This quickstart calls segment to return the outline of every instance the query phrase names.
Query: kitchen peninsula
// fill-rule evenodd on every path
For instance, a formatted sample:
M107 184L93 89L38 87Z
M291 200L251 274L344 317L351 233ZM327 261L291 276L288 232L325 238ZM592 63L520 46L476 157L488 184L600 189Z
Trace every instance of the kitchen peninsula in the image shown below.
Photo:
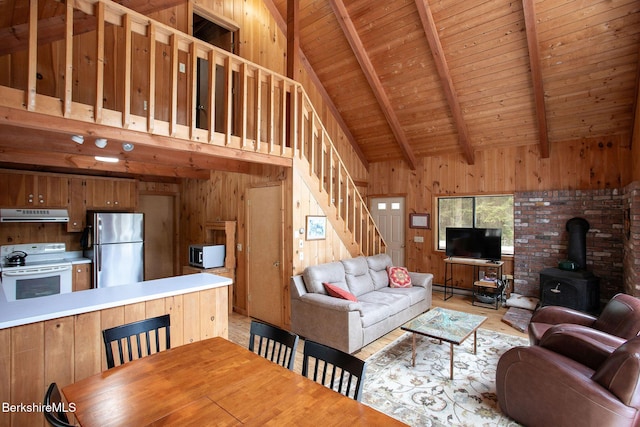
M101 334L102 329L169 313L171 317L171 341L172 347L217 336L228 337L227 288L232 283L231 279L205 273L154 280L128 285L88 290L25 300L8 302L0 291L0 390L0 401L15 405L41 403L48 384L54 381L63 386L107 369ZM41 412L0 412L0 425L45 425Z

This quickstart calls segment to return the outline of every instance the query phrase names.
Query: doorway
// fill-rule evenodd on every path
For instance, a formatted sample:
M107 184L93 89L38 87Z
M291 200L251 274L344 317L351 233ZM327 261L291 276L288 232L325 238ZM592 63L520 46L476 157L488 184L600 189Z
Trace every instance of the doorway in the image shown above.
M371 214L374 219L387 246L387 252L391 257L394 265L399 266L404 266L405 254L405 225L404 221L405 215L405 197L377 197L370 200L370 210Z
M177 272L175 266L177 257L176 250L177 246L175 206L176 202L175 196L171 195L145 194L140 194L139 198L138 211L144 213L144 280L150 280L175 276Z
M283 274L284 223L283 186L279 184L261 187L248 188L246 201L247 249L248 316L280 327L284 327Z
M237 54L237 47L238 29L235 24L223 21L219 18L213 18L202 10L194 8L192 33L194 37L229 52ZM209 61L198 57L197 66L196 114L196 128L208 130L209 126L208 121L209 112L207 112L209 84ZM225 106L225 69L221 66L216 64L215 69L214 106L216 115L212 119L215 132L225 132L224 110ZM231 134L236 135L237 126L235 110L238 104L236 99L237 95L238 72L232 72L232 124Z

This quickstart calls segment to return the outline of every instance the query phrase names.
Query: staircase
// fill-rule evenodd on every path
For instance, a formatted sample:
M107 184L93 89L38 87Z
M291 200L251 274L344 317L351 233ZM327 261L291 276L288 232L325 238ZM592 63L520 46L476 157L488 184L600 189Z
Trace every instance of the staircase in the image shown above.
M31 0L28 24L22 30L29 35L26 44L26 79L8 79L10 86L0 86L0 106L13 109L171 138L185 143L185 150L197 144L207 144L239 150L238 158L254 159L258 153L263 160L274 157L291 159L294 168L303 179L352 256L373 254L386 251L384 241L352 179L302 86L296 82L146 17L108 0L66 0L64 16L38 20L38 1ZM38 42L49 43L55 65L50 81L59 82L53 85L44 85L38 81ZM171 90L157 90L164 86Z

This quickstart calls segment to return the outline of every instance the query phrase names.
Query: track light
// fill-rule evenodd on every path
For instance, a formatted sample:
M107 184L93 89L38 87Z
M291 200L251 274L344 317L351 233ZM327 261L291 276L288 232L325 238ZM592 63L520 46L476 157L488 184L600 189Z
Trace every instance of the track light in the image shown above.
M107 139L103 138L97 138L95 141L95 145L99 148L105 148L107 144Z
M83 144L84 140L84 137L81 135L72 135L71 138L72 141L78 144Z
M127 152L129 152L133 150L134 148L134 144L132 143L127 142L123 142L122 145L123 150Z
M119 159L114 157L106 157L100 156L96 156L94 157L96 161L111 163L118 163L119 161Z

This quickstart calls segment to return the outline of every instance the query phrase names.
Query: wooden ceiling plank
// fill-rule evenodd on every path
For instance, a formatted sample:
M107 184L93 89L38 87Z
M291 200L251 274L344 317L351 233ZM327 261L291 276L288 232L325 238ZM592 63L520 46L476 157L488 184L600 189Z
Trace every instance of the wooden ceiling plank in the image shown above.
M357 156L368 171L369 163L366 157L337 108L324 87L311 64L310 64L298 42L299 61L304 67L309 77L312 81L333 117L346 137ZM272 0L264 0L265 5L270 11L281 31L286 34L287 32L287 25Z
M440 40L438 35L437 30L430 8L426 0L415 0L425 34L427 38L443 87L456 127L459 137L459 141L466 160L469 165L473 165L475 161L474 157L474 153L470 143L467 126L463 116L461 107L459 102Z
M535 6L535 0L523 0L523 8L529 53L531 73L533 85L533 92L536 109L536 115L538 127L539 137L540 154L541 158L549 158L550 153L549 144L549 137L547 125L547 118L544 95L544 86L542 74L537 28Z
M416 169L417 160L409 144L409 142L380 80L357 33L356 29L342 0L329 0L338 21L366 77L386 119L392 131L408 165L412 170Z

